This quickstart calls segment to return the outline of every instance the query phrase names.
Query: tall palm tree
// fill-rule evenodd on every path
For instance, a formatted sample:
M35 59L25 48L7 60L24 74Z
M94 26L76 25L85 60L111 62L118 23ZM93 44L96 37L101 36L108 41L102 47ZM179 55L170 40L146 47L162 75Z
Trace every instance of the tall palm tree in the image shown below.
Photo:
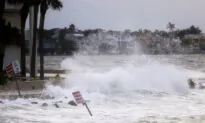
M2 35L4 31L3 28L4 23L3 20L3 15L5 7L5 3L8 2L9 4L13 4L15 5L20 4L24 4L22 9L21 10L21 19L22 20L20 21L25 20L24 24L26 21L26 20L28 13L25 17L24 15L26 14L22 14L22 13L25 13L25 9L24 9L28 4L25 5L24 3L29 3L25 1L29 1L27 0L1 0L0 3L0 39L4 39L1 37L4 35ZM3 44L4 44L6 43L2 43L6 40L1 40L1 50L2 50L0 54L0 74L2 71L3 63L4 51ZM21 32L23 32L24 28L25 29L25 25L23 29L22 27L21 28ZM25 42L21 41L22 45L23 45L23 43ZM24 16L23 18L25 19L22 19L22 15ZM22 22L21 23L21 25L22 26ZM21 34L23 34L24 37L24 33ZM22 49L21 52L23 51ZM23 56L22 54L21 57ZM32 4L31 2L30 4ZM21 61L23 61L22 59ZM22 66L24 66L23 64ZM25 62L24 63L25 65Z
M175 24L174 24L170 22L167 24L167 29L169 29L169 38L170 38L168 42L169 43L169 47L172 53L172 45L171 45L174 38L174 34Z
M21 70L21 75L25 77L26 75L26 51L25 36L25 30L26 20L28 16L29 12L29 7L32 5L28 4L24 4L20 12L21 16L21 41L22 39L21 48L21 68L22 72Z
M29 31L32 33L32 37L31 41L32 41L31 53L31 57L30 62L31 60L30 67L30 77L31 77L35 78L36 76L36 45L37 33L37 29L38 13L39 5L34 5L33 12L34 12L33 15L34 13L33 18L33 22L32 24L33 28Z
M40 78L43 79L44 79L44 52L43 48L44 50L43 41L43 32L44 28L45 16L48 9L50 8L54 10L61 10L61 9L63 6L62 2L59 0L42 0L40 6L40 15L41 13L40 18L39 33L39 43L40 59Z
M0 0L0 40L1 38L0 43L0 83L1 85L4 80L3 71L3 64L4 52L6 45L11 44L14 40L16 40L15 42L20 43L21 46L21 63L23 76L25 76L25 64L25 33L24 35L25 29L25 25L29 10L29 7L32 5L37 5L39 4L41 0L6 0ZM9 27L11 28L7 27L5 29L5 22L3 19L3 15L5 8L5 3L7 2L10 4L16 5L19 4L23 4L23 6L20 12L21 18L21 38L17 38L18 36L18 30L17 28ZM5 37L6 34L7 36L9 34L10 39L8 37L8 36ZM8 33L8 29L12 29L9 31ZM8 41L11 40L12 42L10 42ZM8 38L8 39L4 39L7 38ZM14 37L15 39L13 39ZM13 43L15 44L17 43ZM20 39L20 42L19 41Z
M3 19L3 14L5 6L5 0L0 0L0 38L1 40L0 41L0 81L2 77L1 77L3 74L2 75L3 67L3 63L4 51L2 45L3 45L2 42L3 44L2 38L3 40L3 24L4 26Z
M175 24L174 24L170 22L167 24L167 29L169 29L170 36L170 40L173 40L174 36L174 34Z
M26 57L25 59L26 56L25 48L26 50L25 45L25 28L26 20L28 16L29 12L29 8L32 6L36 6L41 3L39 2L42 0L37 0L33 1L29 0L1 0L1 1L0 5L3 6L3 4L5 7L5 2L9 2L7 3L15 5L22 4L23 4L23 5L20 11L21 21L21 62L22 74L20 75L25 76L26 76ZM2 17L1 15L1 11L0 13L0 17ZM4 2L4 4L2 3Z
M1 31L2 31L3 27L3 14L5 6L5 1L7 0L0 0L0 31ZM2 33L1 32L0 33L1 35Z
M167 24L167 28L171 31L173 31L175 28L175 24L174 24L170 22Z
M26 76L26 53L25 38L25 26L27 18L29 13L29 9L31 6L35 6L39 5L41 0L37 0L33 1L29 0L7 0L8 3L13 4L23 4L23 5L20 11L21 21L21 67L22 71L21 74L22 76Z
M167 24L167 29L169 29L169 30L170 35L171 33L170 38L173 38L173 32L175 28L175 24L174 24L170 22Z

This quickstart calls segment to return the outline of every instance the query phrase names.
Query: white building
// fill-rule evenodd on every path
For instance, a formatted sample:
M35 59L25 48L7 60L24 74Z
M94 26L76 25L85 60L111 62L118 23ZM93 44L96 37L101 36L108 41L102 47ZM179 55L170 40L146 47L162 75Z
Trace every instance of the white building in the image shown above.
M21 21L20 12L22 5L8 5L6 2L5 7L4 15L3 16L6 21L6 23L11 23L12 28L13 27L17 27L19 30L21 27ZM7 46L5 50L4 61L3 59L4 63L3 61L4 65L3 63L3 69L5 68L7 64L11 63L12 61L19 60L20 62L21 56L21 48L15 45L9 45L11 46Z

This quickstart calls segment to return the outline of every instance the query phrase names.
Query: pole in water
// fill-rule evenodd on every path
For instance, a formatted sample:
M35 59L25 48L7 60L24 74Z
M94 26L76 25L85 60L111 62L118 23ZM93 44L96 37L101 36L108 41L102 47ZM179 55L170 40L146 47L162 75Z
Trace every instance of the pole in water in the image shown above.
M85 102L82 104L85 105L91 117L92 116L93 116L89 108Z
M82 104L84 106L85 105L91 117L92 116L93 116L90 110L87 105L85 100L83 98L80 92L81 91L77 91L72 93L74 97L77 104Z
M20 89L16 78L14 77L16 84L16 85L18 92L20 98L21 96Z

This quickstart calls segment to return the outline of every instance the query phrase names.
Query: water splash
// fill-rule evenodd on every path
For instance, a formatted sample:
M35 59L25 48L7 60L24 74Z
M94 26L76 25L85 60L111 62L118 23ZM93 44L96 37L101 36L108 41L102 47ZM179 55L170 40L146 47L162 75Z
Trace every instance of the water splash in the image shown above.
M82 54L103 54L110 54L108 55L115 54L134 54L139 53L142 51L141 48L139 41L136 37L137 36L131 36L130 33L122 32L108 32L102 31L95 34L92 34L87 37L79 43L78 48L79 46L79 53Z
M77 90L81 91L87 95L95 93L96 94L106 96L120 95L123 93L127 94L131 92L142 91L159 92L163 92L173 94L183 94L188 92L187 77L187 73L184 69L177 67L173 65L167 64L153 60L151 58L144 56L139 56L136 55L132 56L78 56L64 60L62 63L62 68L71 70L72 72L66 75L66 80L62 82L64 83L64 87L53 87L49 86L48 90L56 90L54 91L48 91L55 96L68 96L71 91Z

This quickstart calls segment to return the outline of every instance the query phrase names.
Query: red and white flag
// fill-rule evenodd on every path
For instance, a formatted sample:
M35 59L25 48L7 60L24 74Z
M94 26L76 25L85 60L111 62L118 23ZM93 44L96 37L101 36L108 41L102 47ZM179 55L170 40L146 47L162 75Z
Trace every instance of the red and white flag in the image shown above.
M21 70L20 66L19 61L16 61L12 62L12 63L7 65L6 68L7 75L10 77L20 73L21 71Z
M15 74L14 71L13 66L14 65L10 64L6 66L6 71L8 76L13 76Z

